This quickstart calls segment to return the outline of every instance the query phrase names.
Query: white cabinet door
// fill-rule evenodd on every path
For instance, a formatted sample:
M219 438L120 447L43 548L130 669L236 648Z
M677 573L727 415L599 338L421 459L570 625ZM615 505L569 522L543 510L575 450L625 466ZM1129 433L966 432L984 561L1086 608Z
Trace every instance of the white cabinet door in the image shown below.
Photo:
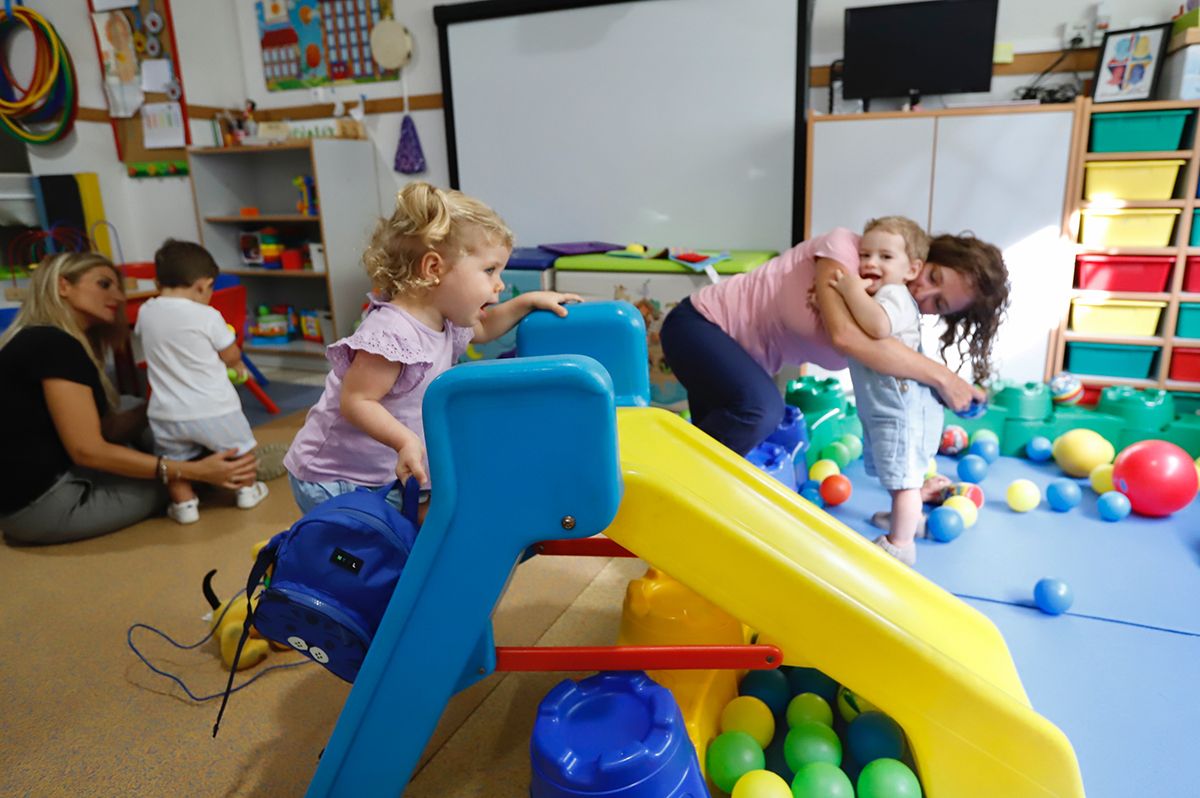
M1069 297L1073 264L1069 245L1061 238L1061 222L1068 171L1073 113L1069 107L1059 112L1010 113L972 116L945 116L938 119L930 230L935 234L971 232L1003 250L1011 281L1010 308L993 350L993 368L1007 379L1041 381L1051 331L1056 329ZM925 345L929 353L936 338L927 331Z
M925 226L929 223L929 216L935 120L931 117L924 118L816 121L813 126L813 151L810 238L838 226L860 232L867 219L887 215L904 215Z

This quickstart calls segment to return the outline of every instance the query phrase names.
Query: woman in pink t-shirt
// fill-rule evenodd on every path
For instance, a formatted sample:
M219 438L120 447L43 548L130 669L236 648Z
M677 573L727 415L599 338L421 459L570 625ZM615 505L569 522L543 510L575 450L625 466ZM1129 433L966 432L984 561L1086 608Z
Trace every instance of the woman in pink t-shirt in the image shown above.
M794 246L757 269L698 290L669 313L662 326L661 339L665 360L687 391L693 423L742 456L773 432L783 416L783 400L772 376L784 366L811 363L833 370L845 368L849 357L881 373L932 386L952 409L965 410L973 399L983 399L983 393L941 364L892 339L876 340L868 337L857 325L831 281L838 271L859 271L859 234L839 228ZM951 347L967 350L976 382L982 382L991 373L990 351L1008 295L1007 272L999 249L968 235L933 237L928 258L918 277L907 285L923 314L941 315L947 327L941 337L941 354Z

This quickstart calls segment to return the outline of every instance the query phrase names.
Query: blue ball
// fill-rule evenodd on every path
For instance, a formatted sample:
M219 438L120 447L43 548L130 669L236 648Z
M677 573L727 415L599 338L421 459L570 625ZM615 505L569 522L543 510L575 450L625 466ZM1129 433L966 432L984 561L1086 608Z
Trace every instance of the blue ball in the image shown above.
M1131 505L1128 498L1123 494L1115 490L1102 493L1097 502L1097 509L1101 518L1106 521L1113 522L1120 521L1129 515L1131 511Z
M951 507L937 507L930 513L926 522L926 526L930 536L940 542L949 542L957 538L962 532L964 528L964 520L962 514Z
M1065 512L1075 507L1080 503L1082 496L1081 490L1078 484L1072 480L1063 478L1052 480L1047 486L1045 495L1048 503L1053 510L1059 512Z
M786 675L778 669L749 671L739 684L739 695L756 697L763 701L775 715L779 716L786 712L786 708L791 696L788 680Z
M968 452L983 458L989 465L993 463L998 459L1000 454L998 443L994 440L985 437L983 438L977 438L969 447Z
M861 714L850 723L846 732L846 746L856 763L864 767L871 762L880 758L902 759L905 752L905 741L904 734L898 723L882 712L873 710Z
M979 484L985 478L988 470L988 463L983 457L977 454L967 454L959 462L957 468L957 473L961 481Z
M823 509L825 506L825 502L819 491L819 488L811 488L806 485L800 492L801 496L818 507Z
M800 486L798 490L802 492L806 489L817 491L819 491L820 486L820 482L816 480L806 479Z
M1052 455L1052 442L1047 438L1043 436L1036 436L1027 443L1025 448L1027 457L1031 460L1037 462L1044 462L1050 459Z
M1060 615L1068 610L1073 601L1073 594L1069 586L1061 580L1050 578L1043 578L1035 585L1034 596L1035 603L1040 610L1049 615Z
M805 693L813 693L822 697L833 707L837 705L837 697L838 683L817 669L797 666L786 668L786 677L793 697Z

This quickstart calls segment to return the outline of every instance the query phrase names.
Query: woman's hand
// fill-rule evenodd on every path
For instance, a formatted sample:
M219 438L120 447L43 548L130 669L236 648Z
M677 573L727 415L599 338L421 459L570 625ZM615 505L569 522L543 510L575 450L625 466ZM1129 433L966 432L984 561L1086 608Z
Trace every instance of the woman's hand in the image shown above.
M190 469L196 469L195 478L206 483L231 489L253 485L256 477L257 459L252 451L238 457L235 448L212 454L190 464Z
M964 412L969 408L973 400L982 402L986 400L987 396L983 390L971 384L947 369L942 379L935 388L947 406L954 412Z
M397 451L397 463L395 472L399 481L404 484L410 476L415 477L420 485L427 485L427 475L424 465L425 449L421 441L413 435L410 440L406 441Z

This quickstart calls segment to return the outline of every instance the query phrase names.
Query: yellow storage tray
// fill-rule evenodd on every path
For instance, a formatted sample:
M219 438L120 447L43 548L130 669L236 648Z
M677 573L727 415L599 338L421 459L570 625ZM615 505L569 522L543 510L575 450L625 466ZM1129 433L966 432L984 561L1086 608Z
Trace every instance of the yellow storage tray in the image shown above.
M1175 221L1182 211L1177 208L1143 208L1139 209L1087 210L1082 212L1080 239L1084 245L1095 247L1166 247L1171 245L1171 236Z
M1180 168L1186 163L1183 159L1120 161L1094 161L1085 164L1084 198L1089 201L1104 200L1166 200L1171 198Z
M1073 331L1090 334L1133 336L1152 336L1157 333L1160 316L1167 303L1162 301L1124 300L1090 300L1079 298L1072 300L1071 327Z

